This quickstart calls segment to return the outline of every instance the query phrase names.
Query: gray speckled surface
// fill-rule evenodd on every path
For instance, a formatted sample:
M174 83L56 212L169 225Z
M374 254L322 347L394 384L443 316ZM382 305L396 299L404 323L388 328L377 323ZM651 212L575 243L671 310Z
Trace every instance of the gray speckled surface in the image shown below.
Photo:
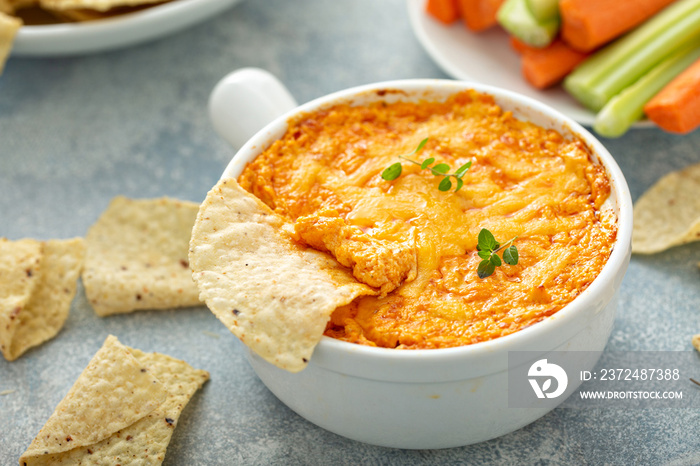
M165 195L201 202L234 152L214 134L206 115L207 98L214 84L231 69L256 65L277 74L300 103L354 85L384 80L417 77L446 77L429 58L412 34L403 0L247 0L216 18L171 37L118 51L81 57L33 59L12 57L0 79L0 235L12 239L81 237L115 195L154 197ZM404 451L370 446L341 438L306 422L279 402L259 381L244 358L242 345L204 308L147 312L101 319L94 315L80 287L65 326L57 337L10 364L0 359L0 391L15 390L0 398L0 464L14 464L108 334L115 334L127 345L176 356L211 372L212 379L187 407L166 456L167 465L222 464L421 464L459 462L474 464L700 464L700 410L633 410L557 409L535 423L502 438L469 447L435 451ZM700 245L693 244L652 257L634 257L623 284L621 304L608 350L689 350L691 334L700 333ZM700 161L700 131L680 138L654 129L642 129L615 140L603 140L624 171L635 199L664 173Z

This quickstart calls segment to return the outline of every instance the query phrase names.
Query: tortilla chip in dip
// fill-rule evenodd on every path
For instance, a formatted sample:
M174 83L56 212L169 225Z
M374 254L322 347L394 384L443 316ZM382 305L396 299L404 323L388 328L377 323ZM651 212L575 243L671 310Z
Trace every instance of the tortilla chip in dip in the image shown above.
M70 306L77 289L77 281L82 267L84 255L84 243L82 238L42 241L27 239L11 241L0 237L0 349L6 359L11 361L16 359L30 348L38 345L55 336L62 327L69 314Z
M86 294L96 313L101 316L147 309L164 309L199 305L198 290L192 279L188 261L188 244L198 208L196 203L166 198L134 200L119 196L114 199L86 235L87 252L84 270L82 276Z
M194 369L185 362L159 353L146 353L123 345L113 336L109 336L39 433L18 461L23 465L86 464L161 464L180 414L193 395L209 378L208 372Z
M660 179L637 200L634 207L634 224L632 240L632 253L651 254L660 252L670 248L700 239L700 185L700 163L668 174Z
M297 372L306 367L315 346L320 340L331 313L337 308L349 303L358 296L376 294L372 288L356 281L349 271L328 255L300 245L293 239L293 226L271 210L256 197L242 189L233 178L223 179L210 191L201 207L193 230L190 248L190 263L203 300L214 314L237 336L264 359L286 370Z

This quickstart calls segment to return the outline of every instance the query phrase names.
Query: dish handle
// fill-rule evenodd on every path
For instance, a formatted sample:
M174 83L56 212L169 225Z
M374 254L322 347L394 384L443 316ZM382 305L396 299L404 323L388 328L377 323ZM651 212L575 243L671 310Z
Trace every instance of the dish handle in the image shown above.
M287 89L277 78L267 71L257 68L243 68L232 72L220 80L214 88L209 99L209 115L215 130L224 139L237 149L244 145L254 134L276 118L293 109L298 105Z

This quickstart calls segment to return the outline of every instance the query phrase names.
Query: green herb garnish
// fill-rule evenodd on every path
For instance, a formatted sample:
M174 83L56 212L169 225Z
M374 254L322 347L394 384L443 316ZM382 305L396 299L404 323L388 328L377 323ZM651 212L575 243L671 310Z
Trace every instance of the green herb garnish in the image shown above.
M452 187L452 180L449 178L455 178L456 186L455 192L459 191L463 185L462 178L471 165L471 161L463 165L455 173L449 173L451 167L444 163L439 163L433 166L430 166L435 162L435 158L430 157L420 162L408 158L414 155L421 151L429 139L425 138L419 144L414 151L408 154L398 157L419 166L423 169L430 169L431 173L436 176L444 177L438 186L439 191L449 191ZM396 162L385 169L381 174L382 178L388 181L394 180L400 176L402 172L402 167L401 162Z
M510 265L516 265L518 262L518 253L517 249L512 243L518 236L514 237L502 245L498 242L490 231L484 228L480 232L478 236L478 243L477 247L478 255L482 260L479 264L477 271L478 276L482 279L492 275L497 267L502 265L502 261ZM503 248L502 259L497 254Z

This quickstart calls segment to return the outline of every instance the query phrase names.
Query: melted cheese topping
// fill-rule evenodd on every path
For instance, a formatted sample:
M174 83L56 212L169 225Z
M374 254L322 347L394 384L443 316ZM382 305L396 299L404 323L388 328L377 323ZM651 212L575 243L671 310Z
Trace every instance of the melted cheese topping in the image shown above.
M441 102L400 103L359 106L339 105L303 116L290 123L287 133L248 165L239 179L241 185L295 224L298 241L335 256L340 263L352 269L357 279L378 289L379 296L363 297L335 311L325 331L328 336L356 343L394 348L438 348L466 345L503 336L533 324L559 311L590 285L608 259L617 233L614 219L604 218L599 209L611 192L604 169L592 161L583 142L514 118L496 105L491 97L467 90ZM431 156L454 169L472 161L459 192L437 190L441 178L404 160L402 175L392 182L381 179L382 170L401 159L396 156L411 153L425 137L429 140L421 152L409 157L419 162ZM519 264L499 266L493 275L481 280L476 273L479 260L476 249L480 229L488 228L501 243L517 236Z

